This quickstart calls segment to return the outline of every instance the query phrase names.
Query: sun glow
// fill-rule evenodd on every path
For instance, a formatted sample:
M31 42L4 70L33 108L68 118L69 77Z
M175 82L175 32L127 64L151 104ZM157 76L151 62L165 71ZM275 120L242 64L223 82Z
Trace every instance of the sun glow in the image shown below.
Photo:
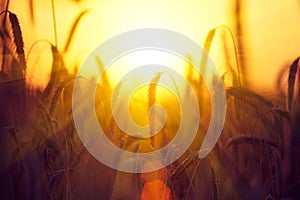
M209 1L211 2L193 0L188 3L184 2L175 2L170 0L162 1L155 0L151 2L147 1L133 0L128 2L112 1L102 1L89 0L83 1L78 4L74 4L68 1L59 1L55 2L58 37L58 50L62 50L67 39L72 23L78 14L85 9L89 10L88 14L82 18L74 35L74 38L69 51L63 55L69 72L74 72L75 68L80 66L86 58L98 45L117 34L127 31L142 28L160 28L172 30L180 33L186 35L198 43L202 44L209 30L220 24L227 24L228 20L228 14L226 8L228 5L217 0ZM36 39L47 39L54 42L53 23L50 1L41 1L35 15L38 16L34 25L27 21L21 21L25 42L27 50ZM40 51L36 48L31 54L29 60L28 71L32 73L30 81L35 85L45 85L47 81L51 66L51 55L44 59L36 58L41 54L47 54L52 53L46 50ZM164 56L155 55L136 54L138 57L132 60L133 56L130 56L131 61L126 64L121 64L129 69L149 61L162 64L167 61L168 66L176 69L175 65L179 66L182 62L177 63L178 60L170 62ZM11 3L13 10L23 19L28 18L28 13L20 12L25 6L19 2L17 3ZM123 66L120 72L115 70L111 81L114 83L121 73L127 71ZM214 11L215 15L211 15L211 11ZM40 83L41 79L46 81ZM29 32L28 30L35 30Z
M109 76L111 80L112 85L115 86L120 80L124 75L136 68L147 65L151 65L155 66L159 65L168 67L175 70L178 74L183 74L186 66L186 61L173 54L160 50L141 50L137 51L133 51L123 56L110 65L109 69L107 71ZM139 81L148 80L150 81L155 75L157 73L164 72L155 70L153 71L148 71L140 76L135 76L131 78Z
M61 0L63 1L55 1L58 42L58 49L61 50L67 38L73 21L82 10L89 9L89 13L82 19L76 32L69 52L63 55L69 72L74 72L75 68L80 66L90 52L104 41L122 32L140 28L161 28L173 30L188 36L202 46L207 33L216 26L225 25L232 30L236 39L235 1L222 1L218 0L206 1L202 0L180 1L175 2L170 0L163 1L155 0L151 1L139 0L123 1L111 0L96 1L98 0L72 1ZM272 3L271 8L268 3L254 0L243 2L244 7L242 16L244 48L243 55L237 55L244 59L245 66L242 66L249 82L247 86L257 90L276 90L276 75L284 65L299 55L299 30L297 26L299 15L297 1L281 1ZM27 2L20 2L16 0L10 0L10 10L16 13L20 19L25 45L25 50L29 50L32 44L38 39L46 39L54 42L53 23L51 9L51 1L44 1L34 2L35 14L35 23L31 25L29 18L29 12L24 12L24 8L28 8ZM51 56L40 56L48 58L35 58L42 54L49 54L45 47L42 51L36 49L31 53L28 64L28 72L32 72L30 80L34 85L44 87L48 81L51 65ZM222 65L225 61L218 48L212 49L211 56L216 63ZM272 73L267 80L264 75ZM280 16L275 22L273 16Z

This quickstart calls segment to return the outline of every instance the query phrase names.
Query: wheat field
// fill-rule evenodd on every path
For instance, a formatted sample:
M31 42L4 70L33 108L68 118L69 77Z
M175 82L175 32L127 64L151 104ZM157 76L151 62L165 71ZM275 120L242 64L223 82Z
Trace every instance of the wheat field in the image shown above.
M30 72L27 60L31 52L25 49L20 20L33 22L37 19L33 0L27 0L30 17L26 19L19 19L18 14L10 11L10 0L0 2L1 13L0 18L0 49L1 53L0 84L0 199L250 199L300 199L300 131L299 82L300 78L299 59L295 57L293 62L283 67L282 74L278 80L279 94L275 99L262 96L249 89L245 83L245 76L242 66L244 61L240 60L238 55L243 47L241 42L227 25L217 26L207 32L203 47L206 53L203 57L200 68L206 65L206 55L210 55L212 45L216 40L224 46L224 58L235 62L234 66L229 64L223 70L221 76L225 85L227 109L225 121L221 136L212 151L204 158L199 158L198 153L209 125L212 112L208 89L200 75L196 76L192 66L186 65L186 76L198 99L201 115L196 136L188 150L172 164L154 172L142 173L125 173L108 167L97 160L90 154L80 139L75 126L72 113L72 93L76 75L76 69L72 74L65 62L65 55L73 47L72 43L76 38L76 31L81 29L81 20L88 14L88 10L82 10L68 26L69 33L65 39L64 46L58 44L56 25L51 30L55 35L54 43L46 38L38 39L35 43L44 43L51 55L51 72L45 88L35 87L30 81ZM143 91L142 109L146 110L156 103L161 104L170 115L164 127L154 136L144 139L126 135L114 120L110 106L114 88L112 87L110 74L104 74L104 78L97 84L95 107L98 120L110 141L118 147L131 152L142 153L159 149L166 145L174 136L179 126L180 115L178 111L178 102L171 96L167 102L160 97L159 84L162 78L172 76L163 71L152 77L152 83L145 86ZM55 23L55 2L52 0L52 15ZM103 69L101 58L96 58L99 70ZM228 44L234 47L234 51L225 50ZM121 109L125 100L121 99L117 109ZM75 63L71 68L78 69L79 64ZM133 111L138 101L133 99ZM85 122L87 126L90 113L88 113ZM79 103L86 103L83 96Z

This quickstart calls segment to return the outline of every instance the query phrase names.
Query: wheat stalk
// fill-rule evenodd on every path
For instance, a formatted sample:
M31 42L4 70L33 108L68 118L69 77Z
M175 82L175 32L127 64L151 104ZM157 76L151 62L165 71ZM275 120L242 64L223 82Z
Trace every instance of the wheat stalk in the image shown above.
M157 85L161 77L162 73L157 73L152 79L150 82L148 92L148 106L149 110L155 103L156 99L156 91ZM155 129L155 126L152 121L150 125L150 135L151 137L154 133ZM154 141L152 141L152 146L154 146ZM152 115L155 115L155 113L152 113Z
M56 48L58 44L57 29L56 20L55 9L54 4L54 0L51 0L52 8L53 25L54 35L55 43Z

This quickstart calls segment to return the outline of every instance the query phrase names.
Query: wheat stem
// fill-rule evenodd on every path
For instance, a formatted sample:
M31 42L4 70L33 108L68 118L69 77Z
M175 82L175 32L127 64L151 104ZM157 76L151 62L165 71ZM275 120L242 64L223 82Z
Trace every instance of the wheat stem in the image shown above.
M56 48L58 44L57 32L56 17L55 13L54 0L51 0L52 6L52 12L53 20L54 32L55 44Z

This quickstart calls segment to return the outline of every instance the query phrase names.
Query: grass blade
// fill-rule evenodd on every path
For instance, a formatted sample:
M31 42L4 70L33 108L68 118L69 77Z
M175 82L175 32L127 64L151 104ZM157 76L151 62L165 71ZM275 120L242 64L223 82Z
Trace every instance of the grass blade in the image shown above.
M77 28L79 23L83 16L87 14L89 11L90 10L85 10L81 12L76 18L70 30L68 39L67 40L65 46L63 50L64 53L67 52L70 46L70 45L72 42L73 37L76 31L76 27Z
M292 106L293 102L294 96L294 91L296 75L298 67L299 61L299 56L291 65L290 67L288 81L288 110L291 110L293 105Z
M203 74L204 74L206 65L208 60L208 57L210 50L211 45L216 32L216 28L211 30L210 31L207 36L205 40L204 46L204 50L202 54L202 59L200 65L200 73Z

